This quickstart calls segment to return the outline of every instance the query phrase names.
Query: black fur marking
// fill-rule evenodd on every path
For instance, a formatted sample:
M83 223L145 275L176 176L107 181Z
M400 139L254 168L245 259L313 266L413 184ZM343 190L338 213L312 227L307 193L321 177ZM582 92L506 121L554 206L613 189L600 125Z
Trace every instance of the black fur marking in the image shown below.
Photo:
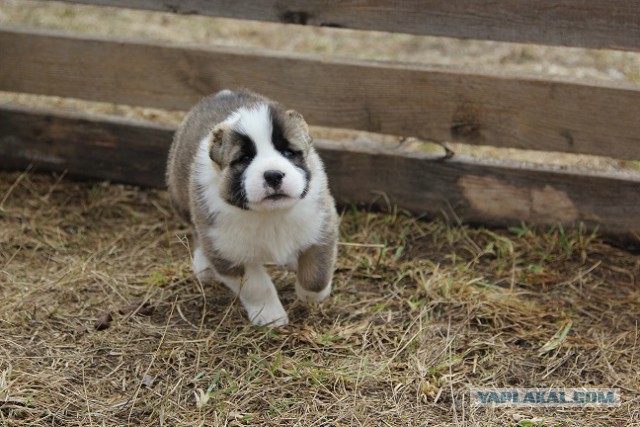
M292 146L289 140L285 137L282 125L277 119L274 110L270 108L270 117L272 125L272 143L274 147L278 151L286 158L290 160L303 157L303 153Z
M277 119L272 109L270 109L270 117L272 124L272 143L275 148L281 153L286 150L292 151L290 143L284 135L283 129L281 125Z
M298 166L303 172L305 177L305 187L303 191L300 196L300 199L304 199L306 196L309 190L311 178L311 174L308 168L303 163L302 167Z
M270 113L272 125L272 144L280 153L296 167L303 172L305 179L305 187L300 197L302 199L307 195L309 188L311 178L311 174L308 168L302 151L295 150L288 139L284 135L283 127L277 119L274 111L270 108Z
M226 201L230 204L244 210L248 210L248 202L244 186L244 177L243 175L247 165L236 165L230 171L230 186Z
M244 173L247 168L255 156L257 152L255 144L247 135L240 132L234 131L233 138L236 141L240 148L229 165L229 183L230 187L226 200L229 204L240 208L244 210L248 210L248 202L244 185Z
M254 141L248 136L242 133L234 131L233 138L237 141L240 148L235 156L234 160L231 161L230 165L234 167L234 164L249 163L253 160L257 153L256 147Z

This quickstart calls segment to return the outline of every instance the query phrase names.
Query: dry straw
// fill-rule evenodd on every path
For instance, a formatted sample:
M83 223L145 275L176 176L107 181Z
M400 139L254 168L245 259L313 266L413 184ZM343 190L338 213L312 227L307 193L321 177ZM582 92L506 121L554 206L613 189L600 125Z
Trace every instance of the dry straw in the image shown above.
M186 240L187 228L171 214L165 192L102 183L74 182L62 177L0 173L0 425L18 426L157 425L366 425L629 425L640 423L639 363L640 263L638 256L610 246L585 231L532 230L524 226L508 230L491 230L417 220L399 212L371 213L349 208L343 212L341 244L333 297L319 307L295 301L292 275L274 267L272 272L291 318L291 326L271 331L249 326L238 303L218 284L200 284L192 277ZM621 407L597 409L473 408L467 402L469 387L618 387L623 397ZM106 312L112 320L98 331L95 322Z

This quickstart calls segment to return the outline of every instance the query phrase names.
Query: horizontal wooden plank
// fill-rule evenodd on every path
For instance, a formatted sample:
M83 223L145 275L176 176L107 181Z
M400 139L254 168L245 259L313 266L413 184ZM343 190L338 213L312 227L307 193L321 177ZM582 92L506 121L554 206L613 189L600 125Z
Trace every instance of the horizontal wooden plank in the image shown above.
M316 0L216 0L66 0L75 3L80 3L182 13L320 26L325 26L477 39L518 42L527 42L580 47L640 50L640 0L537 0L533 2L510 0L497 2L461 1L438 1L408 0L398 1L376 0L348 0L344 1Z
M77 114L57 114L51 111L7 106L0 104L0 168L9 169L23 169L33 164L44 170L61 172L68 171L71 175L96 178L153 187L162 187L166 166L166 158L174 130L170 127L142 122L136 122L112 117L99 119L87 115Z
M223 88L249 87L297 109L304 114L310 124L409 136L439 141L451 141L549 151L602 155L624 159L640 159L640 87L636 85L594 83L587 84L537 78L475 73L452 69L422 66L330 59L323 57L234 48L191 47L157 43L126 42L121 40L77 37L46 32L36 34L0 28L0 90L60 96L169 109L188 109L202 97Z
M640 177L633 175L582 174L521 166L505 163L484 164L463 159L440 161L423 154L411 154L347 145L348 149L336 142L319 141L317 145L326 165L332 190L338 201L368 204L378 202L393 204L419 215L454 215L466 222L504 226L526 222L545 225L555 223L570 227L581 222L591 227L599 227L604 233L629 239L640 245ZM43 170L67 171L71 174L158 187L164 186L165 161L173 129L153 124L32 110L3 106L0 110L0 167L6 169L22 169L33 163Z

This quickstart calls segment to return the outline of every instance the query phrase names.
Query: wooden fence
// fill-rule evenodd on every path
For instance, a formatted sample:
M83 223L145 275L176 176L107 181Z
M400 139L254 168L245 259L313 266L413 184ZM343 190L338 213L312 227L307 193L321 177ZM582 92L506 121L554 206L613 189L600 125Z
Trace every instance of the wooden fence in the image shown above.
M252 49L183 45L0 27L0 90L186 111L203 96L223 88L245 86L285 103L303 113L310 124L465 143L604 156L630 160L640 160L640 89L639 85L475 72L413 64L348 60ZM455 216L465 222L499 225L529 223L597 226L608 234L640 243L640 177L622 173L572 172L505 161L483 161L454 157L444 162L429 155L318 140L334 193L339 200L366 204L384 201L418 214ZM450 2L404 1L222 1L83 0L73 2L302 24L613 49L640 50L640 2L580 0L492 3L465 1ZM162 186L165 160L173 128L111 117L100 117L0 105L0 167L17 170L35 162L40 168L143 185Z

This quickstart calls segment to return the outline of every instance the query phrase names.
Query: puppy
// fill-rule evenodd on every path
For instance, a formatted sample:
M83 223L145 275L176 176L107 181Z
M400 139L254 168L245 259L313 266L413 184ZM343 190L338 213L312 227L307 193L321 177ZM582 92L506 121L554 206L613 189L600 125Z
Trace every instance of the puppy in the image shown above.
M253 92L224 90L204 99L189 112L176 133L168 158L167 179L171 200L177 212L192 225L193 271L202 282L217 279L238 295L251 321L257 325L281 326L288 324L288 316L264 267L265 262L284 265L297 272L296 293L300 300L319 303L329 295L336 256L339 221L322 162L313 146L306 122L299 113Z

